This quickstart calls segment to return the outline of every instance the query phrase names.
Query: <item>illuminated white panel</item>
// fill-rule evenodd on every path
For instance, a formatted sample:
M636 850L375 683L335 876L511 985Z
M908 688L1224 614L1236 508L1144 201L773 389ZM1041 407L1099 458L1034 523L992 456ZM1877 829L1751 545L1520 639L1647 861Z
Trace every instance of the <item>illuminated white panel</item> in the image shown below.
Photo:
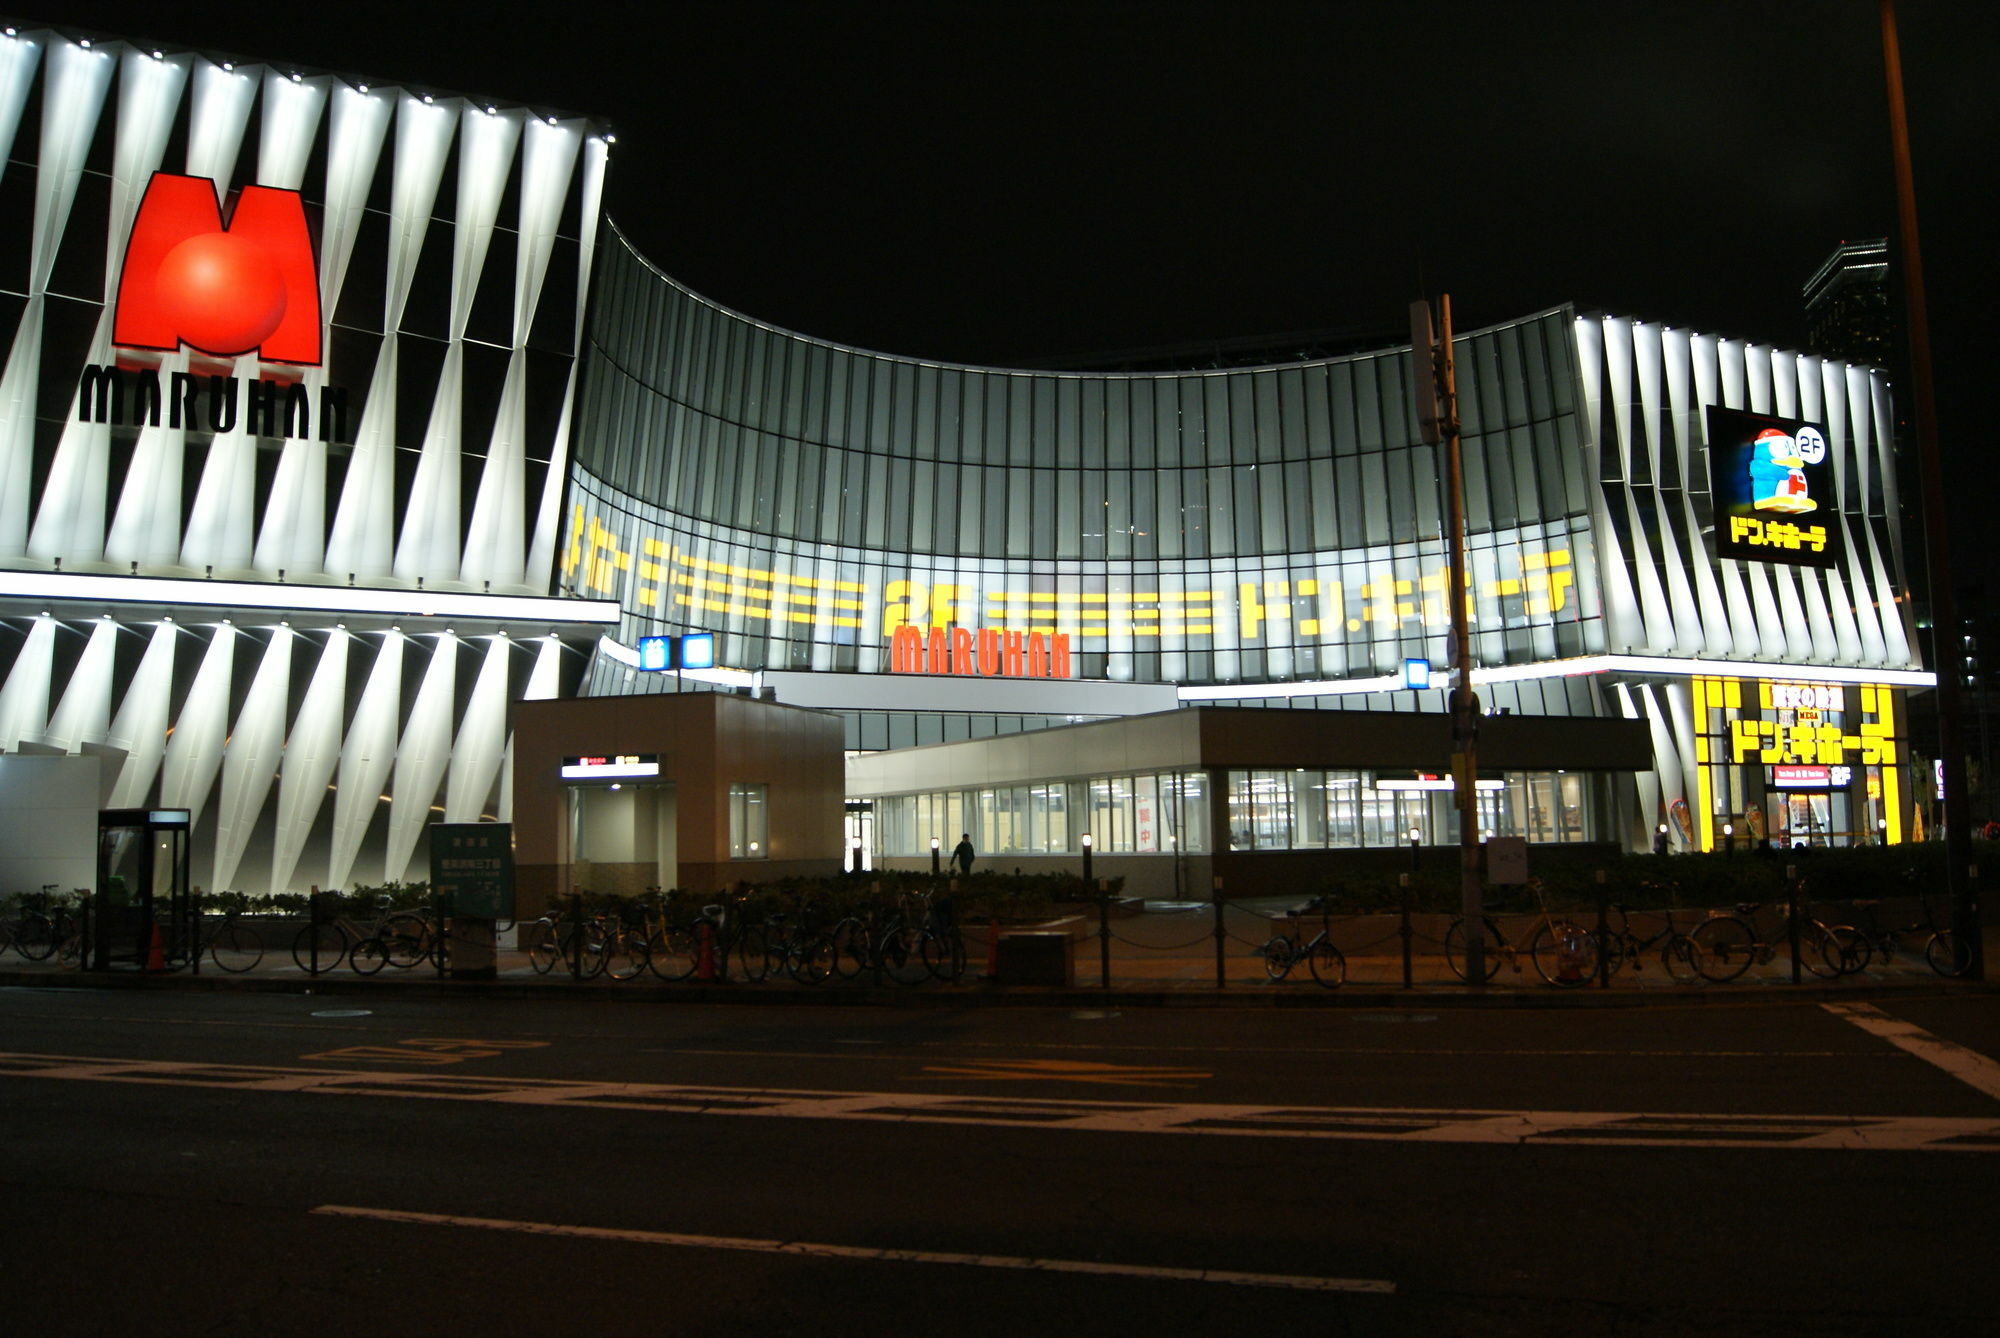
M606 762L565 764L559 768L560 778L568 780L591 780L632 779L656 777L661 773L658 762Z
M224 183L231 182L257 88L260 66L240 66L231 71L202 59L195 66L194 83L185 174Z
M173 728L164 759L160 796L162 807L188 808L197 820L205 806L221 761L227 730L237 628L226 624L213 628L213 634Z
M506 637L490 637L456 738L447 781L444 821L452 823L479 821L506 749L507 694L512 643Z
M30 247L29 296L45 295L58 247L67 223L114 70L114 62L106 48L87 49L68 41L57 41L49 48L45 73L40 145L35 185L34 219Z
M553 700L559 692L562 644L553 637L545 637L538 643L534 662L522 700ZM512 766L514 742L510 733L500 775L500 790L497 809L497 821L511 822L513 805Z
M391 577L393 566L395 475L394 471L399 337L392 331L382 340L326 551L325 570L337 579L346 574L366 581Z
M394 574L404 580L450 580L459 572L462 405L462 345L454 341L446 350L426 432L411 488L396 551Z
M601 210L609 146L602 137L594 136L587 140L584 148L581 211L582 224L579 245L575 333L576 347L580 352L583 335L585 307L590 289L590 278L598 231L597 222ZM558 461L558 465L566 470L566 461Z
M252 562L253 568L264 575L318 573L324 568L323 548L327 444L318 432L310 436L287 438L283 444ZM318 405L328 378L322 368L307 368L301 378L312 404Z
M234 889L238 867L275 776L283 749L294 633L283 625L267 629L269 640L225 747L214 841L214 873L211 887L218 891Z
M1431 779L1377 779L1372 788L1382 791L1453 791L1456 787L1456 782L1449 778ZM1505 789L1508 782L1498 779L1476 779L1473 784L1476 791L1495 791Z
M0 373L0 556L11 557L23 553L28 539L34 450L34 428L44 311L47 298L36 296L28 298L4 371Z
M410 286L431 218L456 123L457 99L428 102L416 95L404 94L400 100L397 119L390 224L390 247L384 321L385 332L399 329Z
M78 754L84 745L105 743L109 730L114 665L118 626L108 619L98 619L93 626L85 649L70 677L58 707L49 722L44 741L70 755Z
M263 79L264 108L262 112L257 174L257 184L287 190L300 190L326 101L329 81L325 76L296 80L272 70Z
M561 530L561 502L568 473L567 460L579 364L571 363L556 433L551 448L551 462L545 474L533 535L526 557L524 579L539 586L554 577L556 548Z
M111 187L111 211L107 239L104 298L108 303L115 298L129 233L141 199L155 171L160 167L176 110L187 80L189 57L181 55L159 61L136 49L128 49L120 62L120 94L115 118L116 136Z
M111 428L106 424L79 422L76 407L77 390L72 391L59 442L43 488L27 547L27 555L47 561L94 562L102 557L105 538L104 501L107 492ZM88 352L89 361L101 363L109 359L112 309L102 310Z
M1677 801L1686 803L1686 790L1680 759L1654 688L1650 685L1641 685L1638 689L1640 703L1651 734L1656 773L1660 783L1660 793L1665 807L1660 811L1663 818ZM1670 843L1677 848L1685 843L1678 826L1669 820Z
M460 578L469 583L489 582L502 588L522 585L524 554L526 351L517 348L512 354L497 411L467 536Z
M177 564L180 552L186 429L167 426L172 416L166 415L159 426L146 425L140 429L106 541L105 557L114 563L162 566ZM163 385L171 385L172 374L188 370L188 357L183 351L163 355L159 373Z
M273 860L269 886L274 893L292 890L292 879L305 844L325 799L340 756L341 732L346 700L347 661L353 638L346 630L337 628L329 632L311 680L284 746L274 838Z
M454 257L449 338L462 340L520 135L522 112L512 109L490 113L469 103L461 111L458 183L453 243Z
M517 349L528 342L582 138L580 122L554 124L532 117L524 129L515 278L515 299L512 341ZM591 213L585 213L584 230L594 232Z
M21 33L10 39L0 40L0 181L4 181L6 167L12 152L22 113L41 54L41 43L28 34Z
M43 736L48 720L54 644L57 627L55 619L39 616L31 624L25 641L0 689L0 752L16 752L24 740L38 740Z
M250 570L252 561L257 443L248 431L249 405L246 398L233 429L212 437L186 527L182 549L182 564L198 570L209 567L228 574ZM253 357L234 360L233 375L253 378L258 375L258 361Z
M458 638L447 633L435 638L435 646L395 754L388 838L383 873L384 881L401 881L406 877L417 841L432 820L433 806L451 754Z
M336 311L355 240L358 234L382 146L395 103L389 93L367 92L339 83L333 89L320 259L323 312Z
M394 629L384 636L351 721L341 754L335 800L335 813L327 888L348 888L353 868L384 794L395 760L400 709L403 659L406 637Z
M134 602L155 607L195 607L340 612L422 617L466 617L495 621L523 621L557 625L605 625L619 621L618 605L609 601L317 585L67 574L0 569L0 596L109 602Z
M1638 818L1637 830L1628 829L1626 840L1631 841L1635 839L1650 843L1653 826L1659 821L1661 792L1658 776L1653 770L1648 769L1634 773L1638 793L1639 813L1628 816ZM1641 713L1634 700L1631 688L1620 682L1614 686L1614 697L1622 718L1629 720L1641 719Z
M176 624L164 621L156 624L138 667L124 693L107 739L111 746L125 751L108 802L110 808L135 808L145 804L162 762L167 742L175 650L180 631Z

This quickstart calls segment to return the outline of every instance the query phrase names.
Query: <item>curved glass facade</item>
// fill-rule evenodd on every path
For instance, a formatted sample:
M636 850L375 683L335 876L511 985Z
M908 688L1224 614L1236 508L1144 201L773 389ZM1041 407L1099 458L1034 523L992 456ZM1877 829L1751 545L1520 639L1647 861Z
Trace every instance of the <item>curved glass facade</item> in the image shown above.
M1263 369L1150 375L1034 373L954 366L858 351L776 329L715 306L654 270L614 235L593 307L561 580L567 592L618 598L630 637L671 626L717 630L720 662L738 668L874 671L888 667L887 640L899 624L1068 633L1082 678L1184 683L1330 678L1387 672L1411 656L1445 659L1446 601L1438 449L1421 443L1409 406L1407 349ZM1458 343L1477 654L1485 664L1525 663L1603 650L1572 313L1558 309L1463 337Z

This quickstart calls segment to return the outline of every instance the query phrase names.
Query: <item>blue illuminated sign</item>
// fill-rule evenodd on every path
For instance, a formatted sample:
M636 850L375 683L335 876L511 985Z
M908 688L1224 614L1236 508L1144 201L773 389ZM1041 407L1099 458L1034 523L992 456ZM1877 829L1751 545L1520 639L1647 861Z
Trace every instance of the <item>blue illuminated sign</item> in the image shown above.
M715 664L714 633L695 633L678 636L661 635L642 637L637 640L638 668L643 671L664 671L680 669L712 669Z
M715 666L715 639L713 633L696 633L679 637L680 667L687 669L709 669Z
M1406 658L1403 665L1403 673L1404 687L1410 689L1427 689L1430 685L1431 666L1428 659Z
M637 642L640 669L644 671L663 671L672 667L671 638L666 635L640 637Z

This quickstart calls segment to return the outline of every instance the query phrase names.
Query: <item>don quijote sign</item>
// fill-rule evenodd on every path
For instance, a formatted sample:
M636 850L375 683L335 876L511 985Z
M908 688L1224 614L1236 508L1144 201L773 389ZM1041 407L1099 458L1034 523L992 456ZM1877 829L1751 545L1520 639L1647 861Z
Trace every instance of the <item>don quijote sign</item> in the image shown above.
M325 331L313 241L300 191L253 185L242 188L227 219L215 180L156 171L137 211L119 275L112 338L120 353L112 365L87 365L78 381L77 412L80 421L139 427L164 426L220 434L242 429L257 435L350 442L345 389L321 386L316 401L299 379L305 369L323 366ZM208 359L214 370L160 372L160 356L190 349L193 367ZM228 374L228 362L248 354L270 365L267 374L249 379Z
M890 643L890 671L907 674L958 675L1010 678L1072 678L1071 638L1065 633L1006 631L945 626L920 627L906 623L893 631Z

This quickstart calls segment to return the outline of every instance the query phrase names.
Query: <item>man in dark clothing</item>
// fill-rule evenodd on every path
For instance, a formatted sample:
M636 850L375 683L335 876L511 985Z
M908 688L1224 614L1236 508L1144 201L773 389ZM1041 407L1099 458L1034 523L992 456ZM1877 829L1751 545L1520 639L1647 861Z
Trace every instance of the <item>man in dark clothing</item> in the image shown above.
M953 851L952 862L962 876L970 876L975 858L975 851L970 839L969 833L965 833Z

